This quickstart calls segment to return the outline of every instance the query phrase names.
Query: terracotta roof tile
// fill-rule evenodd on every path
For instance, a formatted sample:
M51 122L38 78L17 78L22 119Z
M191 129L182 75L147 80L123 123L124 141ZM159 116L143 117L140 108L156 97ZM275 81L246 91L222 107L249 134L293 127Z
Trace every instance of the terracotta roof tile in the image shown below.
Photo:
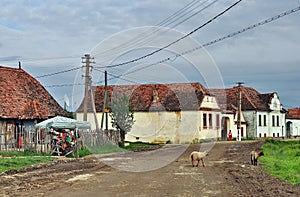
M251 110L268 111L270 110L269 105L271 99L274 95L274 93L265 94L261 94L253 88L249 87L242 86L241 88L242 96L242 110ZM211 89L210 91L214 94L215 94L217 100L220 106L223 110L235 111L237 110L238 102L238 88L236 85L235 87L226 89Z
M66 116L68 115L42 85L34 78L22 69L13 68L0 66L0 118L7 118L38 119L44 119L58 115L62 115Z
M203 98L205 94L210 94L208 90L203 86L199 83L175 83L173 84L153 84L131 85L114 85L108 86L108 107L110 104L110 99L114 97L118 97L124 93L130 97L130 103L134 108L135 111L163 110L168 111L193 110L198 110ZM95 100L95 107L97 112L102 111L103 107L104 94L105 92L104 86L94 86L92 88ZM78 109L77 112L83 112L83 102ZM89 102L88 111L92 111L92 102ZM155 99L155 95L152 94L157 94L157 102L153 102ZM89 95L89 101L91 100Z
M292 109L288 109L287 118L290 119L300 119L300 108L290 108Z

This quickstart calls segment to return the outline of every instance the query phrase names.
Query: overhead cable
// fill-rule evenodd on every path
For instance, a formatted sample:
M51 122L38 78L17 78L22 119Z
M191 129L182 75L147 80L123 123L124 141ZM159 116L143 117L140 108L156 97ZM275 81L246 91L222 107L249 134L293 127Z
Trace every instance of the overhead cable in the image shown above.
M48 74L37 76L34 78L39 78L52 76L55 75L64 73L77 70L83 67L80 67L82 66L78 67L77 67L70 69L57 72Z
M103 55L108 53L111 51L128 49L130 45L130 47L137 46L141 44L149 43L150 42L155 38L152 37L158 37L154 34L159 32L162 29L155 29L155 30L148 32L143 32L134 37L128 41L117 46L102 52L94 55L99 55L99 54ZM202 1L200 5L197 5L200 1L198 0L197 2L193 1L191 2L187 5L176 12L172 15L165 19L161 22L155 25L155 26L166 27L171 24L175 22L188 14L192 13L193 11L208 2L209 0ZM185 22L191 18L195 16L212 5L219 0L214 0L213 2L206 6L190 16L189 16L171 27L169 28L173 28ZM162 32L163 34L170 30L165 30L167 31ZM196 7L192 8L195 4L196 6Z
M218 14L211 19L206 22L192 31L178 39L170 43L165 46L154 51L150 53L134 59L132 60L121 63L110 65L106 67L116 67L126 65L132 63L133 63L140 60L153 55L169 47L182 40L196 32L207 25L215 20L227 12L243 0L239 0L227 8L223 11Z
M178 57L182 56L186 54L191 53L200 49L214 44L233 37L250 30L255 28L266 24L271 22L288 15L296 12L300 10L300 6L289 10L277 15L264 20L249 26L234 32L227 35L214 40L207 43L201 46L190 49L183 52L174 56L171 56L156 62L139 68L126 73L127 74L120 75L113 78L108 79L111 80L112 80L116 78L123 77L126 75L145 69L155 65L163 63L169 61L173 60L172 61Z

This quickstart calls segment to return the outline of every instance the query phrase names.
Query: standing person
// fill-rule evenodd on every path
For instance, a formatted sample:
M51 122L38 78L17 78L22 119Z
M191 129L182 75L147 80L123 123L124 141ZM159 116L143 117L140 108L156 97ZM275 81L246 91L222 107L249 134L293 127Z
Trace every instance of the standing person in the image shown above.
M229 141L233 140L232 139L232 133L230 129L228 136Z

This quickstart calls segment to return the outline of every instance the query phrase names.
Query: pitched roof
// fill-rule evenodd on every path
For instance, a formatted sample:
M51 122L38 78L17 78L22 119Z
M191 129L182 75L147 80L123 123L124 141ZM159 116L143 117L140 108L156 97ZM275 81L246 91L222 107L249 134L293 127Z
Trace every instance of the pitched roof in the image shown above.
M6 119L10 118L14 119L18 118L25 119L45 119L59 115L68 116L67 112L62 109L62 108L48 92L38 81L21 68L13 68L0 66L0 118L4 118Z
M300 119L300 108L290 108L292 109L288 109L287 118L290 119Z
M246 111L249 110L269 111L270 109L269 104L271 100L274 95L274 93L262 94L250 87L241 86L242 100L242 110ZM238 86L233 87L225 89L210 89L211 93L215 94L217 100L222 110L236 111L238 107Z
M125 93L130 99L130 105L134 106L134 111L149 111L153 110L158 111L170 111L193 110L198 110L203 99L204 95L209 95L209 91L203 86L199 83L176 83L174 84L150 84L128 85L114 85L108 86L108 106L110 105L110 101L112 97L117 97ZM105 88L104 86L92 86L93 93L95 100L95 108L97 112L101 112L103 108ZM76 111L78 112L83 112L83 102ZM90 113L93 108L90 101L87 109ZM89 96L89 102L91 97Z

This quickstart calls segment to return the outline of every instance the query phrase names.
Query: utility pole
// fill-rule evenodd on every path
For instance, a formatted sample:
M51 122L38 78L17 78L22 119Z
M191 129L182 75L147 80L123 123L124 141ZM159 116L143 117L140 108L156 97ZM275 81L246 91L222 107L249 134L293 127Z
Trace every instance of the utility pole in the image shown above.
M84 57L81 58L86 61L82 61L82 63L85 63L85 77L84 75L85 79L85 85L84 100L84 104L83 109L84 113L83 118L84 121L87 121L87 117L88 101L88 96L90 81L90 64L95 62L91 62L91 59L95 59L91 57L90 58L90 54L85 54Z
M107 104L107 71L104 72L105 76L105 91L103 103L103 111L101 123L101 129L103 129L104 119L104 113L105 115L105 129L108 130L108 119Z
M243 82L239 82L237 83L238 85L238 107L237 122L237 141L241 141L241 123L242 107L242 97L241 88L242 84L244 84Z

